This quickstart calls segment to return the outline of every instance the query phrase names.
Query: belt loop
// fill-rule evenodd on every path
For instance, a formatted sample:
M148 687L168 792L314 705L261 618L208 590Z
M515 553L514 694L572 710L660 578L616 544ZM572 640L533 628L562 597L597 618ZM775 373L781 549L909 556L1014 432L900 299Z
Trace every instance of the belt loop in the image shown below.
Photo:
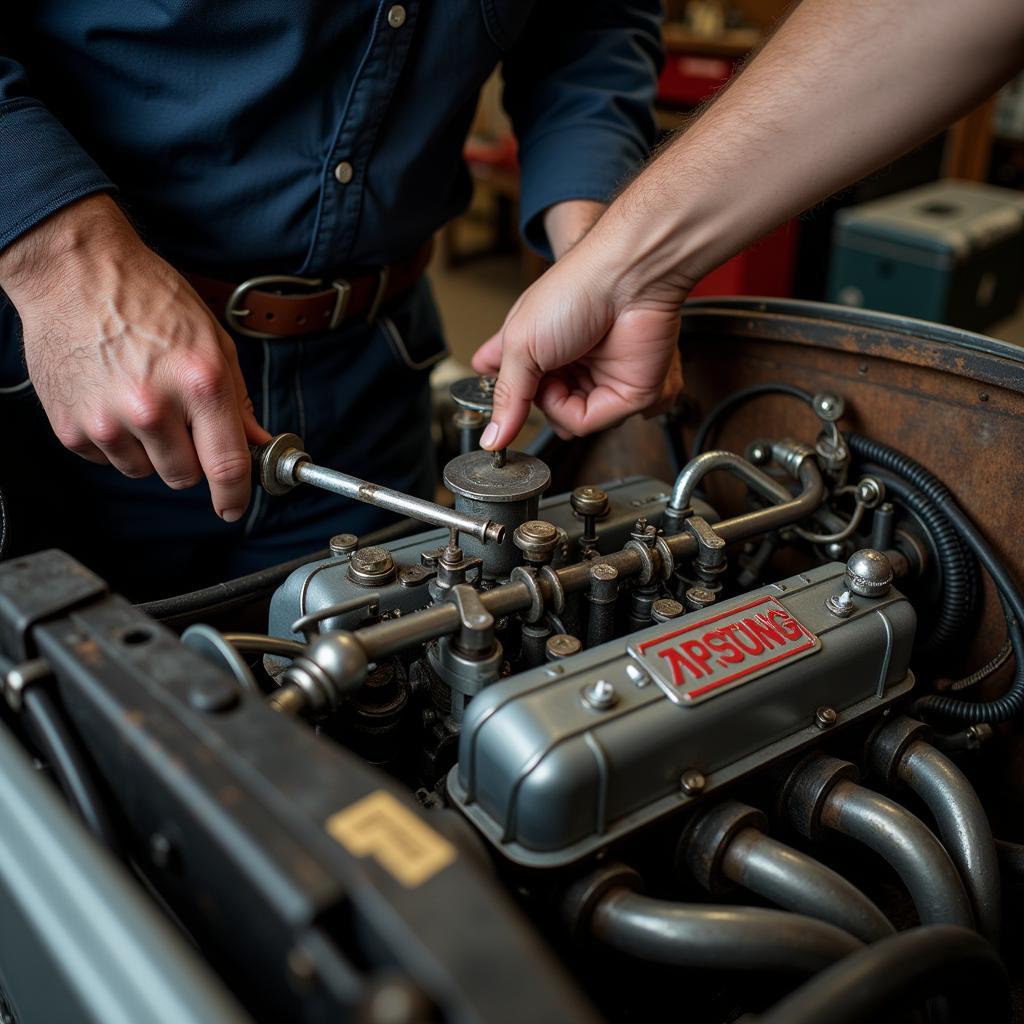
M366 322L372 325L375 321L386 294L390 279L390 265L384 265L379 272L378 288L366 315Z

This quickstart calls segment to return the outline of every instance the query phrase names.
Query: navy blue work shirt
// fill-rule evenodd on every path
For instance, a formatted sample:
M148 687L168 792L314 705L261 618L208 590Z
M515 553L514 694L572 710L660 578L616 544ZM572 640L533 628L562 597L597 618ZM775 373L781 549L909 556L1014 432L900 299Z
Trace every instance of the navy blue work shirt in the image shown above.
M481 86L498 62L504 63L505 101L521 146L523 224L528 242L544 253L548 248L539 217L551 205L570 198L607 199L645 155L654 131L651 110L660 53L660 0L384 0L35 0L5 10L0 36L0 250L54 211L90 193L116 190L144 238L179 268L226 274L281 272L315 275L340 266L381 264L411 251L467 204L472 186L460 155Z

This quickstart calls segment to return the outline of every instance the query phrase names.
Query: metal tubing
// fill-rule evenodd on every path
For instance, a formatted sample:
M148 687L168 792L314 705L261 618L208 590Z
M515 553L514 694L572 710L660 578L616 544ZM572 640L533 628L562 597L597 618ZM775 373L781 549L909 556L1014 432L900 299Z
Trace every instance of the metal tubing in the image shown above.
M859 841L882 856L897 872L909 891L922 924L951 924L972 928L974 923L970 904L956 868L945 849L923 822L891 800L854 782L842 780L834 785L826 797L821 812L822 824Z
M1001 923L1000 875L994 839L985 811L968 779L948 757L923 740L913 740L905 750L897 767L897 775L926 805L934 818L941 838L956 866L973 905L978 930L994 944L998 946Z
M912 929L869 946L825 970L756 1019L759 1024L858 1024L878 1018L889 1019L894 1008L941 993L954 997L955 1020L1001 1024L1009 1019L1010 991L1007 974L994 948L974 931L946 925L933 925Z
M694 491L702 479L714 471L725 470L742 480L763 497L774 503L784 503L790 501L792 497L788 490L767 474L739 455L725 450L704 452L688 462L676 478L668 508L679 512L689 506Z
M769 837L756 828L743 828L731 841L724 854L722 870L727 878L787 910L826 921L866 942L873 942L895 933L895 928L885 915L865 894L844 878L818 861Z
M640 959L678 966L739 970L779 970L811 974L862 948L857 938L830 924L815 919L772 909L725 906L679 904L638 895L625 886L608 891L594 907L590 928L600 941Z
M797 496L784 503L749 512L715 525L714 530L729 543L793 525L816 510L823 500L825 492L823 480L816 464L812 458L805 458L800 462L797 474L803 488ZM673 555L679 557L670 540Z
M472 536L484 543L501 541L505 531L503 526L485 518L468 515L427 500L419 498L333 470L318 466L306 461L299 461L291 472L297 481L434 525L455 528Z

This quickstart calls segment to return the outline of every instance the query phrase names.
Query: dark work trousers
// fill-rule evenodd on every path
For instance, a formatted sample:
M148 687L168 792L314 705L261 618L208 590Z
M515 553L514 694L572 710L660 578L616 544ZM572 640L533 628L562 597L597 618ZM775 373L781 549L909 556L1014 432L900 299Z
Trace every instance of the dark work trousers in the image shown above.
M365 533L395 518L374 508L303 486L274 498L256 488L247 514L236 524L225 524L214 514L205 482L185 491L170 491L156 475L140 480L126 479L110 466L96 466L66 451L55 439L39 401L26 381L17 316L0 296L0 425L4 442L0 454L0 486L8 501L11 555L54 546L72 553L133 601L169 596L235 577L326 547L330 536L339 532ZM235 336L240 362L259 421L273 434L289 431L301 435L314 462L420 496L432 497L436 474L430 430L429 370L447 351L428 282L424 279L408 293L388 304L372 325L359 321L332 333L296 339L257 339Z

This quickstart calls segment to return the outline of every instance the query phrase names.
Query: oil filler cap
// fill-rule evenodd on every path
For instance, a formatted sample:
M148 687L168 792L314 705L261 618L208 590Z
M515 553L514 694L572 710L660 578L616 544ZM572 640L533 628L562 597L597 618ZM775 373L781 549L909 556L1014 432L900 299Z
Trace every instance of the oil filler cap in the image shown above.
M883 597L890 591L894 576L893 568L890 559L883 553L873 549L861 549L853 554L847 562L845 577L846 586L854 594L864 597Z

